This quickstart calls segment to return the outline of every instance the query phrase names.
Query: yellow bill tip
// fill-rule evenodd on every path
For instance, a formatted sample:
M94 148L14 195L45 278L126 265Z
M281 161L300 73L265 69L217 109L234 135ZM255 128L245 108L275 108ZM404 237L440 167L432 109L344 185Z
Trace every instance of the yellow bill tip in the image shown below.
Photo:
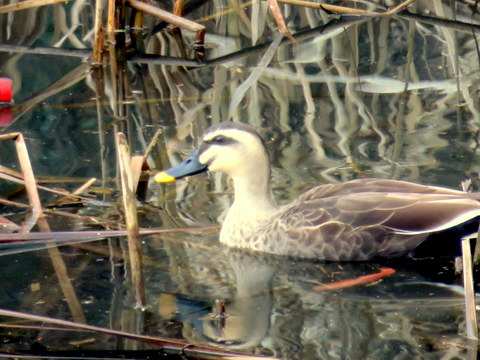
M163 183L172 182L176 180L175 178L169 175L164 171L161 172L155 175L154 179L156 182Z

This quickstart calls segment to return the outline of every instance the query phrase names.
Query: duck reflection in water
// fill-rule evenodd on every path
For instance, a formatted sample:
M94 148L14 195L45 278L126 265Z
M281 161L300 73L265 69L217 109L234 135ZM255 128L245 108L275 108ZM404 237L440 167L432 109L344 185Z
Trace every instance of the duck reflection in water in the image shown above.
M421 357L430 351L429 346L438 347L437 354L444 354L449 351L442 345L447 341L460 347L464 345L459 329L458 317L463 315L461 287L432 282L424 276L407 268L373 283L337 288L327 291L315 291L319 284L336 284L345 280L378 273L386 265L359 262L349 263L330 262L326 263L230 250L225 253L221 251L217 256L201 256L208 264L219 272L228 273L233 270L234 280L232 295L225 297L225 289L218 290L221 295L216 298L222 304L219 311L213 300L211 314L192 313L184 320L183 327L190 342L234 350L251 351L290 360L325 359L395 358L401 354L406 358ZM446 341L444 329L453 327L455 331L450 332ZM208 292L213 297L216 292L213 285ZM197 256L193 261L202 261Z

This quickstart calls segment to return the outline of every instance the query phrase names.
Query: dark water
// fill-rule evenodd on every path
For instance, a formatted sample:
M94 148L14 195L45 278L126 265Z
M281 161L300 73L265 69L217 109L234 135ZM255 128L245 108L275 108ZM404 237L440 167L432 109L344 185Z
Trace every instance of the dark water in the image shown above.
M81 54L89 54L92 46L92 8L68 3L0 16L0 76L14 79L13 117L0 128L0 133L21 132L25 137L36 177L47 186L71 190L93 177L98 179L91 192L97 202L61 210L81 216L71 218L49 213L51 230L104 229L98 221L124 222L118 195L115 133L125 131L133 154L144 154L153 135L159 128L163 131L147 162L153 170L174 164L191 151L208 125L228 119L230 103L242 99L231 113L231 120L252 123L266 139L273 164L273 187L279 202L286 202L316 184L371 177L407 180L456 188L474 173L479 173L479 56L476 45L479 18L464 1L448 2L418 1L406 13L392 17L338 18L313 9L283 6L289 29L297 36L298 44L284 40L243 97L234 93L258 66L277 32L264 2L233 9L229 2L209 3L187 16L207 26L206 64L197 67L149 62L121 60L143 49L149 54L193 59L192 33L183 29L181 42L166 30L151 36L149 31L155 22L147 16L142 42L131 32L125 32L127 52L117 48L117 59L106 57L104 66L93 68ZM91 247L61 247L61 254L87 323L136 333L185 339L192 343L291 359L476 359L476 350L466 338L462 285L451 260L417 262L408 264L329 264L255 256L230 251L218 245L218 231L196 231L142 237L148 306L145 312L135 311L124 239L111 239L90 243ZM215 173L161 186L151 183L139 204L139 222L143 228L209 227L220 223L233 197L230 181ZM58 280L46 249L2 257L0 273L0 308L70 320L77 318ZM153 347L92 333L0 327L0 352L35 351L145 350ZM316 285L376 273L388 265L397 271L378 282L338 290L314 291ZM19 170L13 145L0 141L0 165ZM20 187L0 179L0 198L26 202ZM20 208L2 206L0 215L22 224L27 212ZM81 50L78 57L55 54L54 45L66 50ZM372 11L382 11L382 6L370 0L364 4ZM58 198L42 191L44 206ZM44 54L33 54L31 49L45 48ZM223 303L227 317L217 315ZM5 323L12 324L12 318L2 318Z

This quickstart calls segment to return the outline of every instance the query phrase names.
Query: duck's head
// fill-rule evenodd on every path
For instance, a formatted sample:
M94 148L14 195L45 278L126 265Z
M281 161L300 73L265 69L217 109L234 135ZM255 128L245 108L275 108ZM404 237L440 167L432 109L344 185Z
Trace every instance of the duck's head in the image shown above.
M155 181L160 182L169 182L206 171L221 171L233 177L240 176L244 176L250 174L261 173L262 166L269 174L269 164L268 157L263 140L255 130L250 126L242 123L226 122L222 122L207 129L198 148L188 157L177 165L167 170L158 173L155 177Z

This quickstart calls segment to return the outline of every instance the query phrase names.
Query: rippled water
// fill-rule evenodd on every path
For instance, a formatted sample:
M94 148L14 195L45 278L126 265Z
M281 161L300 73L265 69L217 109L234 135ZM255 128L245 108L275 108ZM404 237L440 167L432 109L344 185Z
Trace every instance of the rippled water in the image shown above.
M228 2L211 2L186 16L207 26L206 63L173 65L161 57L147 59L137 54L143 47L148 54L193 59L192 33L183 29L180 42L167 30L149 36L153 20L147 16L142 41L125 32L127 52L122 46L122 35L118 35L117 59L106 57L104 67L92 68L84 59L92 45L92 8L63 4L0 16L0 76L13 78L15 90L12 120L3 120L0 133L22 132L26 139L35 174L46 186L73 189L93 176L98 179L93 188L97 203L62 210L87 217L124 222L119 208L114 133L125 131L133 153L142 155L156 130L163 130L148 160L151 169L161 169L178 162L194 148L207 126L229 118L229 106L238 100L239 104L231 110L231 120L251 123L264 136L273 164L273 188L281 204L316 184L373 176L460 188L460 182L479 173L479 58L475 41L480 21L463 0L455 2L455 10L440 1L418 1L405 13L391 17L339 18L314 9L282 5L288 26L299 42L282 41L263 70L258 67L277 32L264 2L235 8ZM461 282L451 260L393 264L329 264L257 256L233 252L218 245L218 230L193 231L143 237L145 285L149 308L140 316L134 308L124 240L97 241L81 248L61 247L61 253L87 323L126 331L185 339L189 342L289 359L433 359L476 358L476 349L466 339ZM145 228L203 228L220 223L232 199L231 183L219 174L209 174L162 186L151 183L139 204L139 224ZM0 307L63 319L75 318L45 250L2 256L0 275ZM107 336L78 333L8 328L1 330L0 351L73 350L140 350L151 347ZM315 285L376 273L387 265L397 271L378 282L338 290L315 291ZM81 230L102 228L81 217L71 218L49 214L51 230ZM0 142L0 164L19 170L12 143ZM17 185L0 179L0 198L25 201ZM25 220L25 210L0 206L0 215L19 223ZM260 73L243 97L237 91L255 70ZM371 11L382 11L381 2L364 2ZM44 205L54 202L54 196L41 192ZM55 52L54 45L70 51L68 56ZM224 306L227 317L217 316ZM31 52L41 47L43 54Z

